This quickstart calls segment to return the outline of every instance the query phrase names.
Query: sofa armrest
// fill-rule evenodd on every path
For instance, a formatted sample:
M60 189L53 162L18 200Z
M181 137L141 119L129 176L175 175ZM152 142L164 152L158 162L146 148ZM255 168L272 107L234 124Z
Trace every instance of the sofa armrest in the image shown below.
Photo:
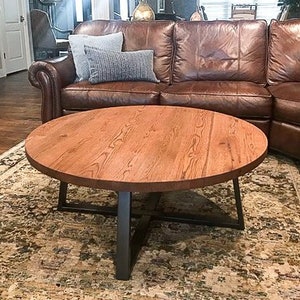
M37 88L41 89L42 94L41 117L42 122L44 123L48 121L62 116L61 101L61 89L71 83L73 83L76 77L76 72L74 63L73 58L70 53L68 56L51 59L43 61L39 61L33 62L31 66L29 67L28 78L31 84Z

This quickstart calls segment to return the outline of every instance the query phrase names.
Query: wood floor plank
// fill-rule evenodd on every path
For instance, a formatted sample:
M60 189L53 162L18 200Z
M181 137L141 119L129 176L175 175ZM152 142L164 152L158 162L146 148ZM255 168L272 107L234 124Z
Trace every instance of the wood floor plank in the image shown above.
M41 104L41 94L40 90L32 86L28 80L28 74L26 70L18 73L11 74L6 77L0 79L0 154L6 151L26 138L31 131L41 124L40 116Z

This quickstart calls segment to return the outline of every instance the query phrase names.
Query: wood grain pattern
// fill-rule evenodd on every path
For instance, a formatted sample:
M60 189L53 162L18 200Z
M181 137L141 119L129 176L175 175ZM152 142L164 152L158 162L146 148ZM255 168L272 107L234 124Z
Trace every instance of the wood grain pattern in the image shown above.
M45 174L63 181L79 185L122 191L150 192L189 189L210 185L236 178L248 172L261 163L267 153L267 140L264 134L256 127L242 120L222 114L199 109L165 106L131 106L110 108L90 111L63 117L44 124L32 132L26 140L25 146L28 159L33 166Z
M23 71L17 73L11 74L6 77L0 79L0 154L3 153L20 142L23 141L30 132L41 124L41 91L35 87L31 86L28 80L28 71Z

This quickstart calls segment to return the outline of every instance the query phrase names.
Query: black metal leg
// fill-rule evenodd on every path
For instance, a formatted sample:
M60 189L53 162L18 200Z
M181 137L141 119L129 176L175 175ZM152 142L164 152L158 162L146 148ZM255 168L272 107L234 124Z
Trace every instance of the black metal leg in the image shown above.
M236 228L242 230L245 228L241 198L238 178L234 178L233 181L234 192L237 212L237 222L230 222L218 220L213 220L199 219L199 216L195 216L179 214L166 214L155 211L156 204L158 203L160 197L160 193L153 193L151 198L153 198L146 209L139 212L133 212L133 217L142 216L138 225L131 239L131 214L132 192L118 192L118 207L116 212L114 208L100 207L100 208L93 205L88 205L85 207L79 204L69 203L66 202L67 195L68 183L64 182L60 182L58 206L58 210L65 210L70 211L98 213L115 215L117 212L117 240L116 263L116 278L120 280L128 280L130 277L133 264L134 264L140 250L148 228L148 226L152 218L169 221L182 222Z
M241 198L240 194L240 190L239 185L238 178L234 178L236 179L233 179L234 192L235 196L236 205L238 220L239 229L243 230L245 228L244 223L243 211L242 206Z
M116 263L116 278L120 280L128 280L130 276L131 272L131 211L131 206L132 196L131 192L118 192L118 206L117 229L117 240Z
M61 180L60 184L59 195L58 206L58 210L62 210L63 208L66 204L66 199L67 193L68 183L62 182Z
M212 226L217 226L234 228L242 230L245 228L241 198L238 178L234 178L233 183L237 214L237 221L230 218L219 218L216 216L212 218L203 216L193 215L178 213L166 213L155 210L160 198L161 193L151 193L146 205L144 209L136 210L132 210L131 206L132 202L132 192L118 192L118 205L117 210L113 207L98 206L93 204L73 203L67 203L66 199L67 195L68 183L60 182L58 206L58 210L88 213L100 213L106 215L117 215L117 239L116 262L116 278L120 280L129 280L133 266L145 239L149 224L152 219L158 219L168 221L189 223L196 224L202 224ZM135 229L134 234L131 234L131 218L141 217Z
M146 199L145 208L145 212L146 214L141 214L138 222L135 228L134 234L132 235L131 242L131 267L132 269L136 261L139 253L144 243L144 242L147 238L147 234L151 220L152 220L152 215L147 213L147 212L155 210L159 202L161 195L161 193L151 193Z

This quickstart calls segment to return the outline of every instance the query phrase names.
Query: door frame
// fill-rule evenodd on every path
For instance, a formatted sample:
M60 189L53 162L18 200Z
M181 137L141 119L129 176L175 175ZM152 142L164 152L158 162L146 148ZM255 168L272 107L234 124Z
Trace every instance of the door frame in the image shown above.
M18 0L21 1L22 13L25 19L24 22L24 31L25 51L25 55L27 68L30 68L29 67L33 60L33 55L30 36L30 28L29 5L29 1L25 0ZM3 0L0 0L0 77L5 77L7 74L5 61L4 54L6 49L5 48L6 43L5 40L6 36L4 28L5 28L4 23L4 4Z

